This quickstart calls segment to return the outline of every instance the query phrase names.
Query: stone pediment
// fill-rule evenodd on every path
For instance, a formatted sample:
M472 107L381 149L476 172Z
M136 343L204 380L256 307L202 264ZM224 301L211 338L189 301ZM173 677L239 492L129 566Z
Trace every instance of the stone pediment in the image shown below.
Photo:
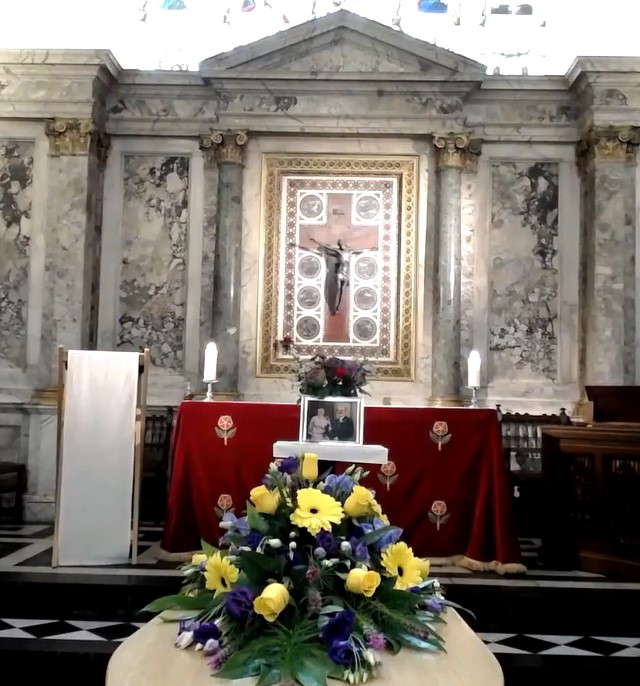
M444 79L478 81L486 75L486 67L477 62L347 11L342 10L233 50L204 60L200 65L200 73L204 78L239 75L293 77L325 75L336 78L358 74L359 79L378 78L384 74L389 75L400 74L437 80Z

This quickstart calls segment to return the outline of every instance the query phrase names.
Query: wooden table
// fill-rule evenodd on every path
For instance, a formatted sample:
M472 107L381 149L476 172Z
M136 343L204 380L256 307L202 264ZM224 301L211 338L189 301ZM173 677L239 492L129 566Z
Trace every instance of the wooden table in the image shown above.
M380 686L420 686L503 686L504 682L502 671L495 657L456 612L448 609L447 624L441 629L448 653L429 654L403 649L398 656L384 655L380 676L370 684ZM250 686L256 680L248 679L233 681L213 678L203 655L192 650L180 650L173 647L177 626L154 619L122 643L114 653L107 667L106 686ZM333 684L342 683L329 680Z

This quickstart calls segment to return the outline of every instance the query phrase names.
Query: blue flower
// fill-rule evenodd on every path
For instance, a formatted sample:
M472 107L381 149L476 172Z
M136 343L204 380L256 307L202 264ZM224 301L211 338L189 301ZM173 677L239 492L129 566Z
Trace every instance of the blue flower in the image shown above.
M343 610L332 617L327 623L322 630L322 639L326 646L330 647L336 642L345 641L350 637L354 627L355 617L355 613L351 610Z
M282 473L291 475L295 474L298 470L298 462L296 457L291 456L281 460L278 466L278 470Z
M194 630L193 634L194 642L200 644L206 644L211 638L216 640L221 637L221 633L215 622L207 622L201 624Z
M343 500L351 494L354 484L353 479L347 475L341 474L342 475L331 474L326 477L324 484L324 492L339 500Z
M245 535L249 533L249 525L246 517L244 516L239 518L234 514L230 512L225 512L222 518L222 522L229 522L232 524L231 529L235 532Z
M252 531L245 536L245 545L253 550L255 550L261 542L263 538L263 534L256 531Z
M345 640L341 641L334 641L330 646L328 652L329 658L336 664L344 666L351 666L355 661L355 653L354 646L348 641Z
M399 528L394 527L374 542L371 545L378 550L383 551L390 545L397 542L401 538L403 531ZM358 525L365 535L366 534L379 529L390 526L380 519L378 518L374 518L372 523L364 522L360 522Z

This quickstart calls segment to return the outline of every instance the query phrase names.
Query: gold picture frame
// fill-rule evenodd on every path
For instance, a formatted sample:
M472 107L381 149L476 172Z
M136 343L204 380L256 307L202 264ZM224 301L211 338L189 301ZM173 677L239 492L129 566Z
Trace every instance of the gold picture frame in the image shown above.
M415 377L416 276L418 156L353 156L319 155L311 156L264 154L262 162L261 238L256 376L278 378L291 376L296 365L291 352L277 343L300 333L301 321L294 312L300 299L299 274L300 256L315 251L317 264L325 264L323 286L317 285L316 291L324 293L330 310L327 281L335 278L327 257L327 251L335 253L335 248L303 235L315 223L322 231L333 232L331 241L335 244L334 222L343 222L337 231L346 232L348 244L352 237L373 236L374 245L369 249L361 242L357 250L348 250L357 258L345 268L355 275L358 260L376 262L379 281L378 290L360 287L360 292L376 301L376 320L357 309L355 320L352 303L358 294L357 283L346 282L348 312L341 315L348 324L347 338L339 342L319 331L330 321L326 312L305 319L304 340L292 340L297 354L365 359L373 367L375 376L382 379L412 381ZM377 211L377 218L368 222L372 226L361 228L352 208L365 201L378 202L378 210L368 207L369 216ZM320 204L302 218L303 202L311 195ZM322 262L314 244L325 250ZM339 298L332 302L334 310L342 297L342 285ZM358 254L366 252L372 255L365 258Z

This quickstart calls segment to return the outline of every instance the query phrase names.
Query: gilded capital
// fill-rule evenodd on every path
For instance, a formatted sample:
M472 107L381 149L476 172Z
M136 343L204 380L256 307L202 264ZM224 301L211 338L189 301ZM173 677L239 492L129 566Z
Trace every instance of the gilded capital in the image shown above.
M74 155L85 155L89 154L93 132L96 130L92 121L88 119L81 120L77 119L56 118L45 120L45 132L49 139L51 156Z
M593 161L609 161L636 162L636 150L640 142L640 128L630 127L593 127L578 143L576 147L576 161L581 172L585 171Z
M470 142L470 138L468 134L451 133L446 134L435 134L433 137L433 143L436 149L437 159L437 166L439 169L450 168L464 169L466 162L466 155Z
M214 153L216 159L218 164L225 163L232 163L242 165L244 160L244 147L248 140L248 135L246 131L211 131L210 133L200 137L200 149L204 151Z

